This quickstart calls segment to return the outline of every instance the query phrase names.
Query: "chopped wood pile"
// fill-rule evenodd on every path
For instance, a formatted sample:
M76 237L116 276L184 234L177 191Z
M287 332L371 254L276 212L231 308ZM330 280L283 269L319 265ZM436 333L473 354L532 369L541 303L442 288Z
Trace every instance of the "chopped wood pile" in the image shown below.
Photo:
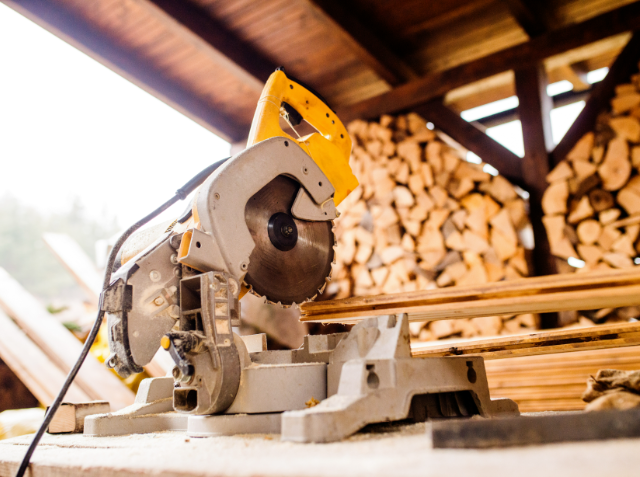
M406 292L458 285L479 284L528 276L528 267L524 244L530 231L526 202L505 178L485 172L484 165L466 162L464 152L446 144L416 113L405 116L383 116L379 122L354 121L348 127L354 143L351 165L361 184L339 207L341 215L336 224L337 256L327 296L333 298ZM537 327L534 315L435 321L429 324L411 323L412 335L424 341L459 335L465 337L516 332Z
M595 130L584 135L569 154L547 176L548 186L541 203L545 216L543 220L549 241L552 254L558 257L559 272L580 272L590 270L633 267L640 251L640 174L640 75L634 75L632 83L617 85L616 95L611 101L611 110L600 115ZM626 321L630 318L640 316L640 307L629 307L618 309L606 309L581 313L596 322Z

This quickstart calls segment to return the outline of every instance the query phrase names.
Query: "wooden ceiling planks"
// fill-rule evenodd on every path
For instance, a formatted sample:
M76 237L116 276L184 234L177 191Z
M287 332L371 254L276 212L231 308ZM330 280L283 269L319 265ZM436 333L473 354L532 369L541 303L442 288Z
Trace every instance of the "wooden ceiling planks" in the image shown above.
M313 86L327 98L334 108L351 111L353 117L379 109L366 107L384 102L383 97L408 78L415 85L431 85L410 78L412 69L423 77L431 75L438 81L431 87L441 95L448 91L442 81L450 83L449 89L480 78L476 70L459 67L492 58L490 54L523 46L529 37L524 29L531 29L518 13L532 7L530 0L459 0L447 2L356 0L346 3L335 0L188 0L174 3L167 0L37 0L71 11L121 47L155 66L167 81L197 99L201 123L206 110L230 120L225 136L237 142L248 130L263 81L257 78L274 65L284 65L288 72ZM630 0L548 0L551 10L533 12L539 21L534 30L543 24L553 32L569 24L578 23L634 2ZM620 45L586 51L583 58L553 58L546 61L547 72L553 78L568 74L567 66L581 61L582 69L610 62ZM459 92L456 100L447 99L455 107L495 99L512 92L512 80L469 90L466 95ZM359 29L350 27L348 18L358 18ZM409 74L394 70L394 64L408 67ZM163 92L150 87L150 91L165 100ZM450 81L449 76L462 73L462 79ZM521 60L507 55L505 62ZM189 105L177 108L189 114ZM11 5L19 3L14 0L0 0ZM220 25L220 32L206 26ZM235 51L233 45L240 45L243 52ZM252 65L253 52L258 66Z

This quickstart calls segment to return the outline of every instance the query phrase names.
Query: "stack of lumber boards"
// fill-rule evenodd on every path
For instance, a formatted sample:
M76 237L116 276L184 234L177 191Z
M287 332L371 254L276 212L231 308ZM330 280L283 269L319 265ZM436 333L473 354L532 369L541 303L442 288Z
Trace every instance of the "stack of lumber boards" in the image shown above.
M587 379L601 369L640 370L640 322L584 327L573 326L551 331L490 339L476 339L416 344L412 345L412 355L417 358L426 357L472 355L483 356L492 398L505 397L515 400L523 412L582 410L586 404L580 399L586 388Z
M525 250L530 230L525 201L505 178L485 172L483 165L468 162L464 159L466 152L448 145L426 126L426 122L414 113L406 116L383 116L379 122L353 121L348 127L354 143L351 165L361 184L339 207L341 214L335 226L338 241L336 262L327 294L336 298L408 292L452 286L477 285L527 276L529 270ZM471 320L412 325L412 335L422 340L444 338L456 334L464 336L490 335L536 328L536 318L530 314L519 316L493 316Z
M556 411L583 410L586 404L580 397L586 388L587 379L601 369L640 370L640 346L629 347L582 351L571 353L489 360L485 364L492 398L507 397L517 402L521 412Z
M640 75L633 75L631 83L618 85L609 111L600 114L595 130L586 134L569 153L546 177L549 185L542 199L542 207L545 214L543 219L552 252L559 260L560 271L569 272L634 267L640 248L640 140ZM613 310L605 309L586 314L590 318L597 321L626 320L640 315L640 308L635 307L630 309Z
M23 382L40 402L45 405L50 404L61 387L65 377L76 361L82 349L82 343L47 311L44 307L4 270L0 267L0 357ZM134 393L111 371L89 354L86 359L66 397L70 401L82 402L98 400L109 401L114 410L120 409L134 403Z

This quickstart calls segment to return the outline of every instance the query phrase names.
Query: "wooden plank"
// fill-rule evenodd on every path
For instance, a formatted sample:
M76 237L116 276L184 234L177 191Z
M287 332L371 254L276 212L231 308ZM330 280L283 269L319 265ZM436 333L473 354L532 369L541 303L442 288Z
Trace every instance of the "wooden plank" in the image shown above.
M522 178L521 159L517 156L473 125L464 120L457 114L442 104L441 99L436 99L415 108L415 112L428 121L433 122L433 124L462 145L462 146L478 155L486 162L494 167L505 177L516 183L521 182Z
M7 314L11 316L33 342L42 349L52 362L66 373L72 368L81 352L82 344L60 323L41 306L36 299L32 296L3 269L0 267L0 306ZM77 376L75 382L91 400L107 400L115 411L133 403L135 394L107 368L90 355L86 359Z
M615 93L615 86L621 83L628 82L630 75L638 69L637 63L640 58L640 33L635 33L613 64L604 80L595 86L583 109L565 135L555 148L551 154L552 165L556 165L565 158L580 138L595 127L597 117L603 110L608 109L608 103Z
M75 240L73 240L68 234L44 233L43 238L45 243L82 288L93 305L97 307L100 293L102 288L102 279L97 271L93 262Z
M452 89L495 75L514 68L537 63L547 58L584 45L627 31L635 29L640 22L640 1L609 12L583 22L550 32L532 40L447 70L427 74L418 79L397 87L390 91L355 104L338 108L338 116L345 122L360 118L365 119L376 118L384 114L389 114L412 109L419 105L445 94Z
M48 405L52 403L63 384L66 377L65 373L53 363L45 353L25 335L23 331L0 309L0 357L36 398L42 405ZM88 395L75 384L72 385L66 395L66 399L81 402L91 401Z
M315 19L324 24L337 33L348 46L360 59L391 85L399 84L419 77L414 69L389 48L362 20L362 16L349 11L346 3L335 0L305 0L308 6L314 14Z
M436 342L412 345L412 356L417 357L480 355L487 359L496 359L520 356L529 356L597 349L615 348L640 345L640 323L622 323L618 324L576 329L564 329L530 334L469 341L458 343L450 342L440 344Z
M214 106L174 78L169 78L162 69L137 53L118 44L114 39L92 27L82 18L60 3L47 0L2 0L3 3L102 64L106 66L207 129L227 140L239 140L247 136L249 126L239 123L233 118L223 114Z
M533 229L535 245L532 262L533 274L538 275L549 275L557 273L556 262L550 251L550 246L542 219L544 215L540 202L547 187L546 177L549 172L549 158L548 154L554 144L552 134L550 113L553 106L551 98L547 94L546 90L547 84L546 72L542 63L515 69L515 81L516 89L519 100L518 113L521 122L525 155L522 161L522 166L526 173L522 175L525 186L530 195L529 205L530 209L529 214ZM558 314L543 314L541 318L541 327L550 328L558 326Z
M512 314L554 312L572 310L583 310L640 305L640 269L631 269L590 272L518 279L481 285L461 286L396 294L349 298L345 299L301 304L301 321L320 322L356 323L366 317L397 313L408 313L410 321L426 321Z
M110 406L108 402L104 401L94 401L86 403L79 403L63 402L60 406L50 422L47 432L51 434L70 433L82 433L84 429L84 419L89 416L97 414L110 413Z
M631 409L622 411L616 410L585 413L573 413L539 416L523 416L494 419L441 421L432 423L433 448L483 448L532 445L565 442L630 438L640 437L640 409Z
M83 289L86 295L92 303L97 307L102 287L102 278L91 260L73 238L65 234L44 233L43 237L46 244ZM174 365L172 361L164 350L160 348L150 363L144 367L145 371L152 377L162 377L166 375L168 371L172 369Z

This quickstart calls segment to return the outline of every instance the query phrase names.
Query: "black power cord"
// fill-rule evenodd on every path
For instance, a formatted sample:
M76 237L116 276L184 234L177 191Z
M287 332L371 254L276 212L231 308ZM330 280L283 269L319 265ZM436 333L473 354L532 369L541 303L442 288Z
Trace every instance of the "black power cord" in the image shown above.
M103 294L100 298L98 315L89 335L85 342L80 355L74 366L70 371L59 393L49 408L41 425L30 444L15 477L23 477L29 465L31 457L43 435L63 400L68 390L76 376L97 336L103 320L105 312L102 308ZM207 167L195 176L175 193L174 197L128 228L119 238L110 252L104 275L103 291L109 286L117 254L124 243L135 231L166 210L179 200L183 200L221 165L230 158L225 158Z

